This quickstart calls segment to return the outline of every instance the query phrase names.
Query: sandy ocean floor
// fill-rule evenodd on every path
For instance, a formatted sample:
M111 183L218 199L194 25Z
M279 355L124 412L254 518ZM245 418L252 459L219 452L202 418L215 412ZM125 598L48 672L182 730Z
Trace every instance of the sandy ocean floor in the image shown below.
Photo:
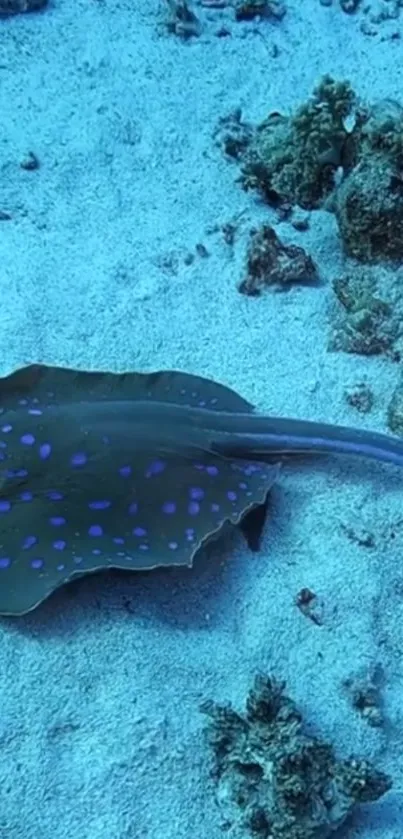
M286 0L288 14L280 21L235 23L230 10L192 6L203 24L201 35L185 42L160 26L166 15L163 0L52 0L44 13L0 18L1 210L12 217L0 226L1 329L0 360L2 374L33 361L91 369L148 371L174 367L214 378L230 386L268 413L386 429L386 408L400 371L391 359L328 352L332 279L343 270L343 257L334 216L314 211L308 232L298 232L236 183L238 168L224 157L213 137L220 119L239 106L245 119L256 123L273 110L287 112L307 99L323 72L349 79L358 95L368 99L401 96L403 59L402 16L373 26L373 36L361 31L369 13L344 14L337 0L327 9L317 0ZM403 819L403 532L401 528L403 476L396 467L331 458L314 463L287 465L273 492L262 551L251 555L238 533L198 557L193 569L138 575L93 577L60 591L28 617L0 622L0 837L6 839L219 839L225 835L210 773L212 759L203 736L200 702L210 698L241 708L258 669L282 678L314 731L333 743L340 757L365 756L393 777L394 788L379 802L357 809L342 835L354 839L401 839ZM266 219L285 241L303 245L319 265L321 284L251 298L238 293L250 229ZM372 729L353 706L342 683L360 677L378 682L385 724ZM311 588L323 603L323 624L312 623L294 604L302 587ZM344 393L364 381L374 393L374 409L365 417L348 404ZM219 227L238 219L234 246L225 243ZM41 165L34 171L20 167L32 152ZM360 545L360 533L373 533L373 547ZM217 36L225 22L229 35Z

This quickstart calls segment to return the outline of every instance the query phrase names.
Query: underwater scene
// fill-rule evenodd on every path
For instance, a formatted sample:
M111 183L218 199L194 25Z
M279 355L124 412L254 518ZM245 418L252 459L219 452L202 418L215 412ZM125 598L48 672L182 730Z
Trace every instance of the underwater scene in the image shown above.
M403 0L0 0L0 167L0 287L0 839L403 839Z

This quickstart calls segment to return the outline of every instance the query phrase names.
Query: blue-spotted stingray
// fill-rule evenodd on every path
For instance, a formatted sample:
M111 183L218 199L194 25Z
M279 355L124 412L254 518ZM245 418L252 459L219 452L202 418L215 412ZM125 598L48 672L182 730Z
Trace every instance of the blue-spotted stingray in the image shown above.
M0 379L0 615L20 615L31 611L58 588L75 577L109 568L139 570L167 566L191 566L198 550L211 538L217 537L225 524L241 525L248 513L264 504L278 474L282 456L304 452L349 453L403 465L403 440L377 433L299 420L263 416L255 413L252 405L233 391L210 380L176 371L120 374L83 372L34 364Z

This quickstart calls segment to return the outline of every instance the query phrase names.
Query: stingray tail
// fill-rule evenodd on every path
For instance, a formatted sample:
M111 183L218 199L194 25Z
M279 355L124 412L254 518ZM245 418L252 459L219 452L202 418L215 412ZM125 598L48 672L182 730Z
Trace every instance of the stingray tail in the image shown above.
M269 456L270 458L296 454L339 454L354 455L377 460L403 467L403 440L386 434L343 426L293 419L245 415L244 429L231 431L226 437L220 434L218 440L213 442L213 449L226 456L256 457L261 459Z

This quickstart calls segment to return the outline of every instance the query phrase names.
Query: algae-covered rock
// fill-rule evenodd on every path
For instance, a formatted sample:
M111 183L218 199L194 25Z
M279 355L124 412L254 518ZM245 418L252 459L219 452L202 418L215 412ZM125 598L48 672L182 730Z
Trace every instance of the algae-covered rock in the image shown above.
M318 280L317 269L313 260L303 248L292 244L288 245L281 242L274 229L269 225L262 225L259 229L251 231L251 235L247 253L247 266L246 275L239 286L239 291L250 296L258 296L264 288L274 286L278 289L285 289L296 283L308 284Z
M403 252L403 172L383 154L378 152L364 157L354 168L338 188L334 208L344 248L347 254L361 261L371 262L384 258L393 260L402 258Z
M347 254L362 261L369 262L381 259L401 259L403 253L403 107L393 100L384 99L361 111L352 135L354 142L355 164L339 186L333 204L344 248Z
M361 117L355 129L360 158L377 153L381 153L386 156L391 163L401 169L403 162L403 106L395 100L387 98L375 102L361 113Z
M254 135L254 131L252 125L244 121L242 117L242 109L236 108L227 115L221 118L214 133L214 138L225 154L236 160L241 160L250 144Z
M252 20L256 17L267 18L273 18L279 20L283 18L286 13L286 7L283 0L236 0L234 9L235 11L235 19L239 21Z
M167 0L168 9L169 15L165 23L167 31L180 37L185 40L197 36L201 35L201 24L196 14L190 6L187 0Z
M269 202L289 201L305 208L319 207L332 190L337 169L346 163L346 144L349 134L345 126L345 120L352 111L355 100L354 93L348 81L337 82L331 76L324 76L314 91L312 98L289 117L274 112L257 128L255 137L249 147L244 159L242 180L245 188L258 188Z
M229 706L220 706L213 702L204 703L202 710L209 718L207 736L215 756L216 767L217 797L229 826L238 825L258 839L326 839L343 824L357 804L377 800L391 788L391 779L364 760L357 759L337 760L331 745L305 733L301 714L293 701L284 694L284 685L260 674L256 679L247 699L245 715L238 714Z
M380 688L380 678L381 672L379 667L372 674L364 673L360 675L355 675L348 678L344 681L344 686L349 696L351 704L360 714L370 727L376 728L384 726L383 705Z
M347 387L344 394L347 403L361 414L366 414L372 411L374 404L374 395L372 390L366 382L359 382L351 387Z
M293 114L271 113L254 131L239 119L236 125L228 127L225 145L226 152L241 161L242 171L240 181L245 189L258 189L270 205L280 207L297 204L306 209L322 208L335 212L343 247L347 254L363 262L373 262L380 259L401 260L403 256L403 106L391 99L383 99L369 106L359 102L348 81L335 81L331 76L324 76L314 91L312 97Z
M333 281L333 289L340 305L336 311L329 341L329 350L368 355L387 354L394 357L395 343L401 334L401 302L394 300L394 304L383 298L380 282L371 269L359 267L343 274Z

